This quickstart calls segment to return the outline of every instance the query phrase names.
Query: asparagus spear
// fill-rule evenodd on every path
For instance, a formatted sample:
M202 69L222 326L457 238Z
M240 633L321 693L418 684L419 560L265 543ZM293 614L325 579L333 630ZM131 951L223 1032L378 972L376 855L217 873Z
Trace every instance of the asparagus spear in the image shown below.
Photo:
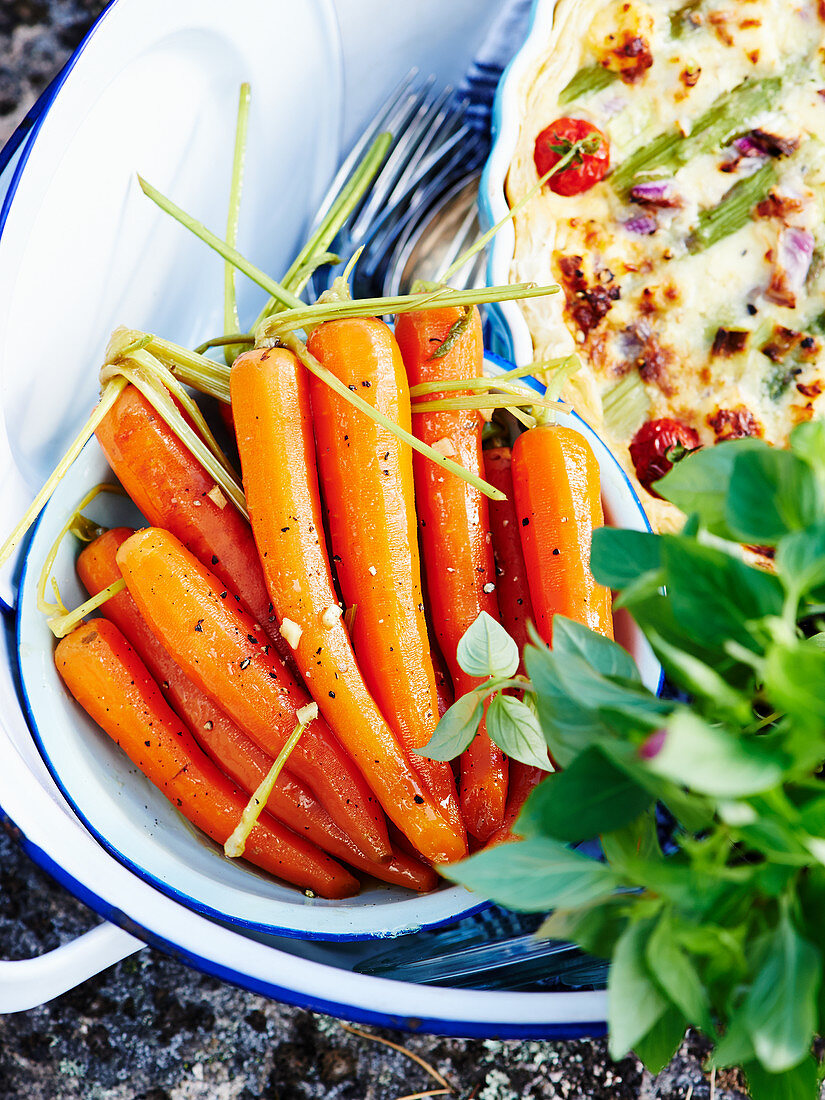
M601 90L614 82L618 79L618 73L605 68L599 64L594 64L580 69L572 78L559 95L559 104L564 105L588 93Z
M696 253L711 246L745 225L749 219L754 206L767 197L769 190L776 180L776 169L772 163L766 163L754 174L739 181L728 190L717 205L701 211L697 225L686 241L689 252Z
M704 0L687 0L689 1L674 11L670 16L670 24L671 36L675 39L681 38L687 31L696 29L697 25L698 11Z
M675 130L661 134L635 151L612 173L611 182L615 191L625 198L638 175L658 169L673 172L686 163L696 154L709 151L722 145L725 141L744 128L748 118L769 107L776 99L785 77L769 77L756 81L747 80L718 98L708 110L696 120L690 134L686 136Z

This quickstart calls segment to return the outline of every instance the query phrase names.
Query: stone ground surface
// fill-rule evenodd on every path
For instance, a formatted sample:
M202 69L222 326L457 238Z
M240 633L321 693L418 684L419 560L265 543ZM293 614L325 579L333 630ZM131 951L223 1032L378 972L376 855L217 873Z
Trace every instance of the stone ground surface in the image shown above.
M391 1100L439 1087L426 1071L404 1054L344 1030L336 1020L276 1004L193 971L159 953L146 950L40 1009L0 1018L0 1096L7 1100L254 1100L350 1100ZM505 1042L414 1037L370 1029L376 1035L402 1044L442 1072L460 1100L502 1100L558 1098L586 1100L743 1100L745 1094L735 1074L711 1083L702 1073L703 1045L689 1037L668 1069L653 1080L632 1057L617 1064L608 1058L604 1042ZM0 146L78 43L103 4L98 0L0 0ZM42 872L23 853L12 836L0 831L0 958L21 959L51 949L90 927L98 919Z

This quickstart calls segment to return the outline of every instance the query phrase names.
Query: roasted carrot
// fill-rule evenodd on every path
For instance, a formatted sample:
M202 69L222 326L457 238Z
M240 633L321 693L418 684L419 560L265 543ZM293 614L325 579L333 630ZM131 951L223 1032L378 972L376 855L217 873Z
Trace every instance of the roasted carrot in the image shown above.
M515 501L536 629L547 644L552 644L552 622L555 614L562 614L612 638L613 628L610 591L594 582L589 566L592 531L603 524L599 468L593 451L580 433L562 426L543 425L528 430L517 437L513 447L512 468Z
M412 449L383 426L367 418L315 376L309 378L320 483L327 510L333 561L345 604L356 607L351 635L356 655L370 693L408 754L423 784L460 837L465 835L451 766L415 754L431 740L438 720L438 697L423 605L414 495ZM313 330L308 349L347 386L354 388L372 405L409 432L411 428L409 389L398 346L388 326L375 318L352 318L324 324Z
M252 615L270 637L283 658L291 662L291 653L280 634L269 601L250 526L139 390L129 384L97 428L96 436L115 474L149 524L169 530L232 591L238 595Z
M194 684L169 655L142 617L130 593L125 590L103 603L102 614L116 625L144 663L173 709L184 721L202 749L245 792L252 794L271 769L273 760ZM395 851L387 864L368 860L307 788L285 766L266 805L272 815L323 850L378 879L420 891L432 889L437 881L435 874L423 864ZM80 578L90 595L95 595L121 576L115 557L119 546L134 533L130 528L115 528L106 532L84 548L78 559L77 568Z
M271 756L276 757L294 728L296 712L309 702L307 695L286 670L236 596L227 589L170 533L152 527L133 534L117 551L117 561L128 588L145 620L172 657L194 682ZM308 725L290 759L290 769L309 786L341 827L350 835L369 859L385 862L391 855L384 818L373 793L320 716Z
M416 775L407 756L377 706L364 681L341 617L324 540L307 377L296 357L286 349L274 348L243 353L232 367L230 387L248 509L271 600L284 627L290 624L295 658L305 682L333 730L358 763L391 820L408 836L420 853L431 862L448 862L463 856L465 846Z
M248 800L202 751L186 728L163 699L156 683L119 630L109 621L102 619L81 625L59 642L55 654L56 667L75 699L186 818L218 843L223 843L233 831ZM349 897L358 891L358 883L346 870L312 844L263 813L250 835L245 852L246 859L272 874L328 898Z
M469 691L479 682L465 674L456 661L457 642L482 611L499 618L487 501L478 490L417 454L414 458L415 488L427 588L436 637L449 668L457 697ZM405 313L398 317L395 330L410 384L474 378L482 374L483 352L480 318L475 308L468 314L458 307ZM461 758L460 803L468 832L484 841L502 824L506 801L508 762L502 751L488 738L484 726ZM483 468L481 445L482 418L476 410L413 414L413 431L421 440L442 450L472 472L480 475Z
M497 592L502 624L516 643L520 656L529 641L527 625L533 618L533 614L513 490L511 450L506 447L487 448L483 453L486 480L504 493L505 500L489 502L489 512L497 579ZM507 801L502 825L487 842L493 845L511 837L511 828L529 794L548 772L539 768L510 758Z

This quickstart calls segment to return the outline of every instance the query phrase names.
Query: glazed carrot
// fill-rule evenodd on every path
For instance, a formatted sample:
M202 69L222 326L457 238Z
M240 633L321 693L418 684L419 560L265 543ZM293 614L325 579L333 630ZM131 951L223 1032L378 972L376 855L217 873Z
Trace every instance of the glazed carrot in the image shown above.
M547 645L552 644L552 619L557 612L613 638L613 628L610 591L595 583L589 568L592 531L603 524L598 463L589 445L579 433L563 426L543 425L531 429L518 436L513 446L512 467L515 500L536 628Z
M423 604L414 495L412 450L384 427L367 418L315 376L310 377L310 391L320 482L328 514L331 549L345 605L357 607L351 635L358 662L373 698L408 754L423 784L459 836L465 837L451 766L420 756L415 751L430 742L438 720L438 699ZM411 425L409 390L400 353L389 327L375 318L354 318L326 323L313 330L308 349L347 386L355 388L367 401L409 432Z
M174 711L183 719L200 746L215 763L247 794L253 793L272 767L273 760L191 681L169 655L142 617L131 595L125 589L102 605L101 612L118 627L144 663ZM268 810L276 818L325 851L378 879L420 891L432 889L438 880L435 874L423 864L395 851L387 864L368 860L312 794L288 769L284 767L267 803ZM78 559L77 572L90 595L95 595L121 576L115 557L119 546L134 533L130 528L115 528L106 532L83 549Z
M272 757L276 757L295 727L297 711L310 701L305 692L291 677L238 600L172 534L152 527L133 534L117 551L117 563L143 618L176 662L199 687ZM320 716L307 727L290 758L290 769L311 788L319 800L369 859L385 861L391 857L384 818L372 792Z
M448 862L463 856L465 845L418 779L407 756L379 710L362 677L338 606L324 541L306 372L293 354L283 348L253 350L238 357L232 369L230 387L247 503L270 598L284 627L291 624L294 655L305 682L333 730L357 762L391 820L409 837L419 852L432 862Z
M489 502L489 512L497 579L497 592L502 624L516 643L520 656L529 641L527 622L534 620L521 541L520 530L514 500L510 449L506 447L487 448L483 453L486 479L505 495L506 500ZM528 795L548 772L511 758L509 762L508 792L503 824L489 840L490 845L512 838L511 829ZM519 670L524 672L522 659Z
M476 489L416 453L414 460L415 488L427 588L437 640L451 673L456 696L464 694L479 683L459 668L455 655L460 638L483 610L498 620L495 577L486 498ZM484 365L480 318L475 308L465 317L463 309L451 308L406 313L398 317L395 330L410 384L480 377ZM460 804L469 833L484 841L503 823L506 799L508 763L503 753L487 736L483 727L461 758ZM480 475L483 468L481 445L482 419L476 410L414 414L412 431L425 442L442 449L467 469ZM448 339L453 341L444 354L437 354ZM454 326L465 325L459 332Z
M165 701L145 666L114 624L102 619L81 625L59 642L55 654L56 667L75 699L186 818L218 843L223 843L235 828L248 799L206 756ZM298 836L267 815L262 815L250 834L245 853L248 860L272 874L330 899L355 895L359 884L349 873L305 839Z
M249 525L140 391L129 384L96 430L96 436L115 474L149 524L169 530L232 591L239 595L251 614L267 633L284 659L291 663L291 655L278 630L278 625L271 610L262 571Z

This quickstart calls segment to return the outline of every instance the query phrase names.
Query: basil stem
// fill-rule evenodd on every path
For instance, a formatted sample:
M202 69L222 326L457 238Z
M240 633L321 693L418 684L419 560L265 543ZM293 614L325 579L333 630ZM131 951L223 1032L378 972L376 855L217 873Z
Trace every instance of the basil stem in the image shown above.
M559 95L559 104L564 105L588 93L599 91L613 83L619 78L618 73L605 68L599 64L584 67L575 74Z
M740 180L729 189L717 205L701 211L697 225L686 241L689 252L696 253L711 246L744 226L750 218L753 207L765 198L776 179L776 169L772 163L767 163L752 175Z
M696 120L689 135L685 136L675 130L660 135L636 150L612 173L611 183L617 193L625 197L639 175L662 169L673 172L686 163L696 154L710 151L723 145L730 137L746 128L747 120L758 112L769 107L776 98L783 83L783 77L769 77L758 81L746 81L719 97L709 109Z

